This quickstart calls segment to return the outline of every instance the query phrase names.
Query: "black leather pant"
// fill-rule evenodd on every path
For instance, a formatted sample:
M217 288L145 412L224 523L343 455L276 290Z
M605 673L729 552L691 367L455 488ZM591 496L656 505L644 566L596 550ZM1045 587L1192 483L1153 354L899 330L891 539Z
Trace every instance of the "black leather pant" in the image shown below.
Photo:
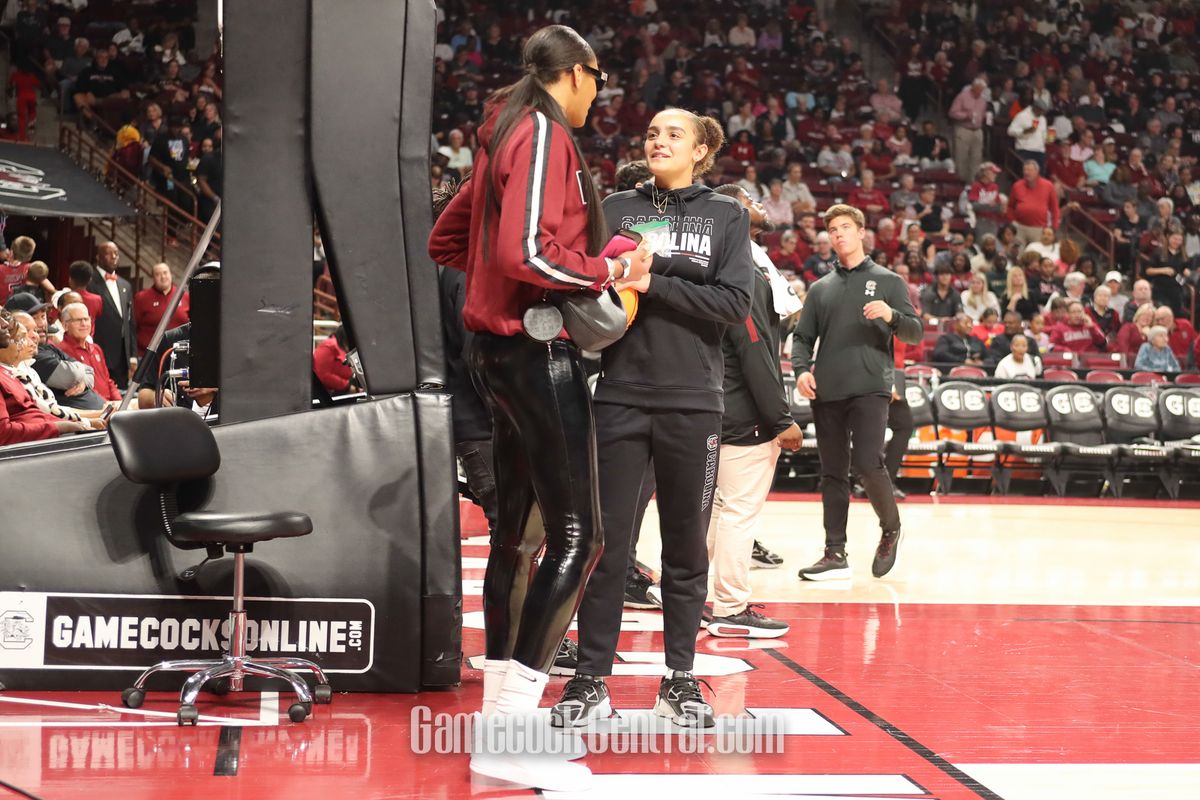
M520 335L511 337L478 334L471 345L470 362L473 378L494 419L493 444L498 510L483 590L487 659L510 659L547 673L581 600L585 585L603 549L596 457L595 421L583 362L577 346L562 340L542 344ZM542 524L529 524L535 499L541 512ZM545 553L536 569L534 560L545 543Z

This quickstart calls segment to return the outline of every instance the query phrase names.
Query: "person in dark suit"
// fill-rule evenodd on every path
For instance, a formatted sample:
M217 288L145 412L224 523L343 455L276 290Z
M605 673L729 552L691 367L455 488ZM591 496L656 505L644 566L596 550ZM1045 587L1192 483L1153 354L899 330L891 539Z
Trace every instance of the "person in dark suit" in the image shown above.
M101 244L97 249L97 263L88 290L100 296L103 301L103 311L95 323L93 339L103 350L110 375L116 384L123 390L128 382L129 376L136 367L136 347L134 335L132 306L133 292L130 282L116 274L116 270L120 256L117 245L111 241Z

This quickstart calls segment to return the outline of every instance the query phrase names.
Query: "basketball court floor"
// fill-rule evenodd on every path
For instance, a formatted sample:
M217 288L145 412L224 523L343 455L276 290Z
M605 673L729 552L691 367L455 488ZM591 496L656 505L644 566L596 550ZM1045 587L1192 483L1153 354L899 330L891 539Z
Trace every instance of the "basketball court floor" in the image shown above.
M711 685L718 714L778 722L775 753L591 752L583 760L596 777L588 795L545 792L547 798L838 798L1170 800L1200 797L1200 503L913 497L902 506L906 537L896 572L881 581L870 577L870 559L878 533L868 504L853 503L849 553L855 576L848 583L802 583L795 574L821 550L820 504L812 495L777 495L768 503L759 539L786 559L782 569L753 572L756 595L767 614L790 622L790 634L771 642L699 637L696 672ZM177 728L171 694L152 694L138 713L122 709L117 694L0 692L0 779L46 800L76 798L490 798L538 796L540 791L471 784L465 754L414 753L414 709L422 705L435 713L472 713L480 704L480 673L467 666L458 690L417 695L338 695L303 724L288 723L285 703L272 693L204 699L199 728ZM617 711L632 720L651 706L661 673L661 615L652 611L626 611L612 695ZM464 514L464 654L477 664L482 652L480 589L488 549L481 516ZM657 566L659 542L652 504L638 551L642 562ZM543 705L552 705L566 678L552 678Z

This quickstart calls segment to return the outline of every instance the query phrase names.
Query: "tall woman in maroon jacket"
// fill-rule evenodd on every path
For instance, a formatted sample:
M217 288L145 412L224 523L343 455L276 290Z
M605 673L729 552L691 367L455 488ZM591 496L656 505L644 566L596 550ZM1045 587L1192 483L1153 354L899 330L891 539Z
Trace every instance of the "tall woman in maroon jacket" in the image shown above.
M436 263L467 271L464 325L476 334L469 359L473 377L494 415L494 461L500 507L484 584L485 639L484 713L517 713L536 708L558 648L577 609L586 582L603 547L596 467L595 424L580 351L563 332L550 343L537 342L523 334L522 315L551 292L597 289L620 277L640 277L650 264L635 250L611 260L597 255L607 242L598 192L570 130L582 126L604 79L591 48L573 29L556 25L541 29L528 40L523 53L524 77L490 98L472 178L441 215L430 238L429 253ZM526 526L535 497L545 526ZM544 537L546 548L540 566L533 566Z

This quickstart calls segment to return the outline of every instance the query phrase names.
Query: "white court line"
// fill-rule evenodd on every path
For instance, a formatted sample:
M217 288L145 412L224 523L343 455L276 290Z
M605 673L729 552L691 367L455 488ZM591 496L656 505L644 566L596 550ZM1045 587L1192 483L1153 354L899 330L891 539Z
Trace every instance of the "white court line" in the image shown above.
M259 722L264 725L279 725L279 693L274 691L263 691L260 696L260 713Z
M28 705L76 710L110 712L123 715L133 715L171 719L176 719L176 713L138 709L130 709L102 704L83 704L27 698L0 696L0 703L8 703L18 705ZM205 715L200 715L198 722L223 725L251 726L278 725L278 719L268 724L258 720L231 718ZM6 724L0 721L0 727L23 727L27 725ZM101 724L113 725L115 721L97 721ZM56 723L48 722L45 726L51 726Z

